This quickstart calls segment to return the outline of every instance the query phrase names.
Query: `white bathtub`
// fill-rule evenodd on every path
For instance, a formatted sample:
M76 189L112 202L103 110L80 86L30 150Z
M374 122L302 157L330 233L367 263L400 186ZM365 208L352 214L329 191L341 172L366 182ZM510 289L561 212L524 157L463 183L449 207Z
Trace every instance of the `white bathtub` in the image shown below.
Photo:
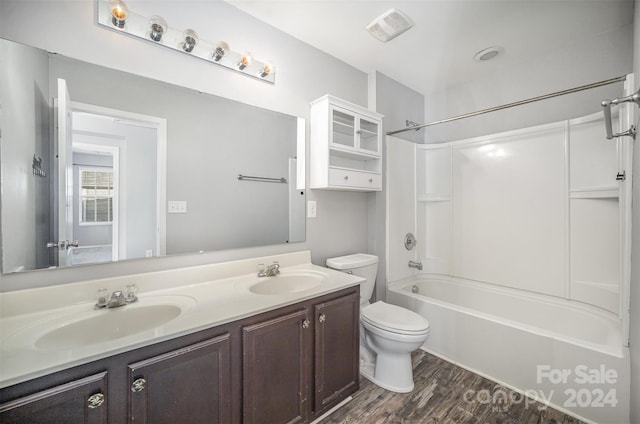
M412 278L389 283L387 287L387 301L417 312L430 322L431 333L423 349L515 390L549 403L555 408L589 422L608 423L629 423L629 363L628 348L624 347L620 320L610 313L584 304L492 285L438 276ZM482 393L469 393L465 401L486 401ZM504 407L498 401L494 407Z

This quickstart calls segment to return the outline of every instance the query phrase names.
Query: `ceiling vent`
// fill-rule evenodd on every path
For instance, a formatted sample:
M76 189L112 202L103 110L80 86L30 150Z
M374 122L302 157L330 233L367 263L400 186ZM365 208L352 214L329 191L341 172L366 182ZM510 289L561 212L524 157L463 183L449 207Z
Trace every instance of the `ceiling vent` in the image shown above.
M366 28L372 36L382 42L387 42L395 38L410 29L413 25L409 17L402 12L395 9L390 9L370 23Z

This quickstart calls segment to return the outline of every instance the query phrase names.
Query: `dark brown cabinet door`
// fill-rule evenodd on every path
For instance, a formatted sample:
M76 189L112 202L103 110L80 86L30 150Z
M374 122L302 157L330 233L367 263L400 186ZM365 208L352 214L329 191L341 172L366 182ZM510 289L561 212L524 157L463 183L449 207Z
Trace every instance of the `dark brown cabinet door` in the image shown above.
M129 365L128 369L129 383L129 423L163 424L188 423L228 423L231 419L231 378L230 337L228 333L220 336L142 361Z
M103 372L58 386L0 405L0 422L4 424L89 424L107 423L107 401L106 397L107 379L107 373Z
M315 395L314 410L316 414L333 406L350 394L358 390L359 386L359 294L357 292L329 301L315 305L314 309L315 325Z
M269 423L280 424L306 421L309 411L311 364L310 357L311 353L312 331L307 310L304 309L260 322L253 325L242 327L243 351L243 420L244 424L261 423Z

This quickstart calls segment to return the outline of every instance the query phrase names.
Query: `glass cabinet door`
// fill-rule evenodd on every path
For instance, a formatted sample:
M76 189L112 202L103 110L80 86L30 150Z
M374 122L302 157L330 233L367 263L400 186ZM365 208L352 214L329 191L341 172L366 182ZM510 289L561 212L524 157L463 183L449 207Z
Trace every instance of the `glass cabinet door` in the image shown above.
M366 152L371 153L379 153L379 127L378 123L369 121L369 120L363 118L359 118L359 128L358 132L360 136L360 141L359 145L360 149Z
M332 131L331 144L337 145L343 147L355 148L356 122L355 116L339 109L335 108L331 108L331 121Z

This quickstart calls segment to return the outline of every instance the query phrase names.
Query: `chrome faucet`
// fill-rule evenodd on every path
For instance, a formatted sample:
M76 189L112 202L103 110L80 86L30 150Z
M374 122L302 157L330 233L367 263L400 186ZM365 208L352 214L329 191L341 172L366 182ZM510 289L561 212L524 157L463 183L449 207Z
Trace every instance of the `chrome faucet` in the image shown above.
M258 277L269 277L274 276L280 273L280 266L278 262L274 262L274 263L265 268L260 268L258 272Z
M411 268L415 268L419 270L423 270L423 266L422 263L418 261L414 261L410 260L407 265Z
M109 308L113 308L122 306L126 305L126 300L123 292L119 290L118 291L114 291L111 295L107 303L106 307Z
M137 302L137 292L138 290L135 284L129 284L126 288L126 293L121 290L113 291L107 299L107 289L98 289L97 301L93 309L114 308L123 306L127 304Z

